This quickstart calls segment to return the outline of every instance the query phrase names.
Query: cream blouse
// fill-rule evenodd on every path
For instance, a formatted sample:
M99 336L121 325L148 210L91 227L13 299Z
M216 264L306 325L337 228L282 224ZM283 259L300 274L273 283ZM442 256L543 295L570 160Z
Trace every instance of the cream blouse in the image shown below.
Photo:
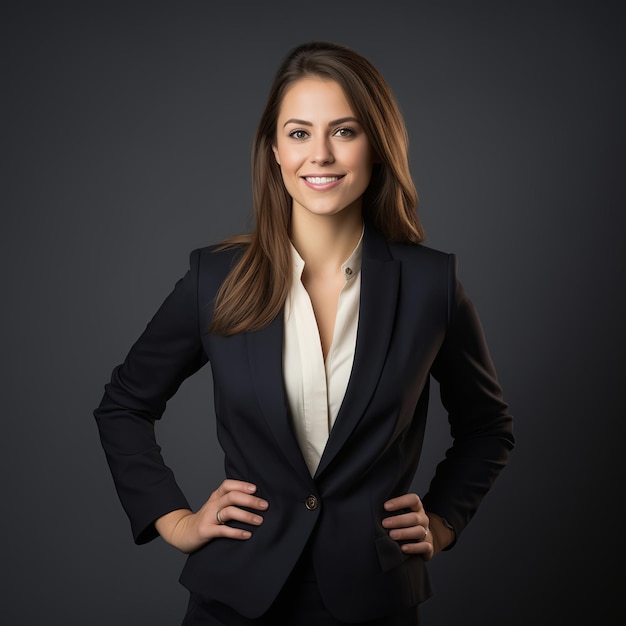
M283 373L287 399L296 436L311 475L315 473L344 396L352 368L356 342L359 312L362 236L354 251L341 267L346 281L340 293L331 347L324 362L318 328L310 298L301 280L305 263L292 245L293 275L291 288L284 309Z

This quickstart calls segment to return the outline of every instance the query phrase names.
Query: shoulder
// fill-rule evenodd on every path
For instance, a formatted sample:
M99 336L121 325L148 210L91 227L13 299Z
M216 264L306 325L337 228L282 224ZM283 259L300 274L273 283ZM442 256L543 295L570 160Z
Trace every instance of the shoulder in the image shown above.
M382 260L392 260L399 261L403 263L432 264L436 265L441 264L446 265L452 255L449 253L434 249L426 245L406 242L398 242L387 239L383 234L370 224L366 223L364 242L364 253L368 256Z
M414 294L419 300L439 303L435 307L442 309L449 319L458 286L457 265L457 259L455 254L438 250L422 244L412 244L387 242L389 252L394 261L400 265L400 280L401 288L404 294Z
M246 245L231 245L215 244L192 250L189 256L189 267L183 280L188 289L196 293L200 303L207 303L213 301L222 284L239 259L241 255L246 249Z
M456 280L457 266L457 258L455 254L438 250L422 244L411 244L388 242L389 251L392 258L401 263L403 268L410 272L419 272L421 276L429 276L437 280L442 280L448 282Z
M234 266L240 258L247 246L244 244L215 244L195 249L190 254L190 262L191 272L195 271L202 275L206 274L221 275L223 279Z
M456 255L432 248L423 244L395 242L387 239L375 228L366 226L364 245L364 260L368 258L384 262L392 261L400 265L402 276L409 279L429 280L439 284L442 280L448 283L456 274Z

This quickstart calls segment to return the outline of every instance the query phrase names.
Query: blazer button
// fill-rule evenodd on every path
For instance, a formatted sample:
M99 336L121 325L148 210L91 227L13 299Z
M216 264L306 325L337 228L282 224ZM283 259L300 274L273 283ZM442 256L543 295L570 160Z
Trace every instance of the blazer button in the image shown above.
M319 505L319 503L317 497L313 495L310 495L306 498L305 503L307 509L312 511L317 509Z

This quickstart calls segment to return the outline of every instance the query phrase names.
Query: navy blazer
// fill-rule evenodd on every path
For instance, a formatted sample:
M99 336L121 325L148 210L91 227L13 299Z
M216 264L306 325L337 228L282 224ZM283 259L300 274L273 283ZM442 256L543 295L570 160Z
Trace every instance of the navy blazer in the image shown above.
M217 538L189 556L179 580L188 590L229 605L248 618L262 615L276 597L307 542L312 541L312 552L320 590L326 605L337 618L347 621L373 619L421 602L432 593L424 559L405 555L381 524L384 501L409 491L420 456L426 421L430 375L439 381L442 402L448 412L453 442L423 499L425 508L446 518L459 536L506 462L513 446L512 419L507 410L477 315L456 275L456 258L423 246L389 243L369 225L364 233L360 310L354 362L346 393L315 476L310 475L293 432L284 390L282 369L283 315L262 330L225 337L208 334L216 292L239 254L237 249L202 248L191 253L190 267L133 346L123 364L115 368L95 415L116 487L138 544L155 538L154 520L175 509L190 508L172 473L164 463L154 435L154 421L162 416L167 402L186 378L210 361L213 378L217 434L225 455L225 476L257 484L257 494L270 502L263 521L247 542ZM218 485L207 485L207 494Z

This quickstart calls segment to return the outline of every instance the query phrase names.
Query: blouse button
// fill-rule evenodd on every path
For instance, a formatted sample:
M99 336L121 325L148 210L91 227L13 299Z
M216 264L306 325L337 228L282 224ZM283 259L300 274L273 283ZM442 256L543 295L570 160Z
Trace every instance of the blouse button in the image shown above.
M353 272L352 268L346 266L345 271L346 276L350 276L354 273Z
M307 509L312 511L317 509L319 505L319 503L317 497L313 495L310 495L306 498L305 503Z

